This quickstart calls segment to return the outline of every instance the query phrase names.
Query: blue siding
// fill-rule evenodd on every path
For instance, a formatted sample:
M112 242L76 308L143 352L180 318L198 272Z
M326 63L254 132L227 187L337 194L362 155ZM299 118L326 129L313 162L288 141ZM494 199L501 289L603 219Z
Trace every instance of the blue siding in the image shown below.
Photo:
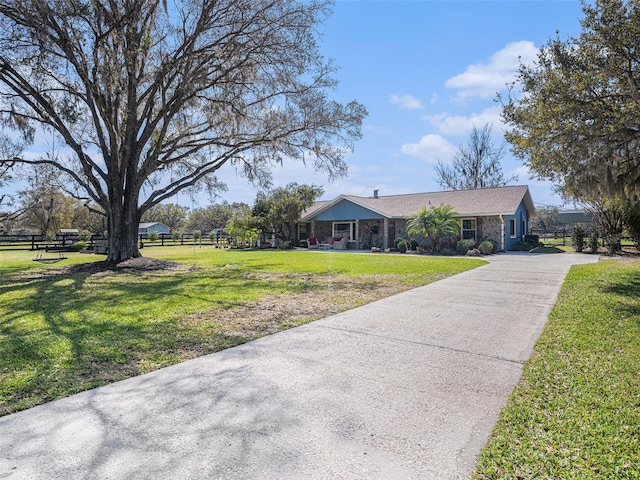
M341 200L341 201L310 219L310 221L336 221L359 220L382 219L384 216L347 200Z
M517 243L523 239L524 235L528 233L529 225L529 213L522 200L514 215L507 215L505 218L505 246L506 250L514 250ZM515 220L515 238L512 238L512 233L511 228L512 224L512 220ZM523 228L523 220L525 224Z

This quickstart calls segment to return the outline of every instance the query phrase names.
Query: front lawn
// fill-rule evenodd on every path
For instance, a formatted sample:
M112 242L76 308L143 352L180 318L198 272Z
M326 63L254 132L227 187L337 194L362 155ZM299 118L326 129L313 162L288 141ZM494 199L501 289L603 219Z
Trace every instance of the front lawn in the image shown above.
M100 260L96 255L69 254L69 259L53 265L42 265L32 261L33 252L0 252L0 416L94 387L140 374L249 341L256 338L311 321L482 265L478 259L295 251L244 251L186 247L144 248L144 256L179 262L178 268L150 271L131 269L104 271L79 266L84 262Z
M522 379L502 413L498 424L479 461L474 479L640 479L640 261L609 261L572 268L562 289L545 330L524 370Z

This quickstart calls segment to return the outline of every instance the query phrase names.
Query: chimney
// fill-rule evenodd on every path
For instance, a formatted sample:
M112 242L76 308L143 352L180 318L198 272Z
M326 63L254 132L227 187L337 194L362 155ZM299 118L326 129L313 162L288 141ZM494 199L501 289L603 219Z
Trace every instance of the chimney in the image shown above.
M375 199L379 198L379 190L377 189L376 188L373 192L373 198Z

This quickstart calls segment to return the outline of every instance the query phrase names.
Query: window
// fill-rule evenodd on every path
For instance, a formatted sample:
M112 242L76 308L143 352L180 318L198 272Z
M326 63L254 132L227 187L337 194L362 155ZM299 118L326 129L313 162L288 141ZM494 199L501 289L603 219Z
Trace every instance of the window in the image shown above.
M307 228L307 224L305 223L301 223L299 224L298 225L298 239L301 240L306 240L308 237Z
M354 222L334 222L333 225L333 238L342 238L346 237L352 240L354 235L352 234Z
M510 237L512 238L516 238L516 220L513 218L509 220L510 230Z
M526 221L524 218L522 221L522 234L523 236L527 234L527 228Z
M476 219L462 219L462 239L469 239L476 240Z

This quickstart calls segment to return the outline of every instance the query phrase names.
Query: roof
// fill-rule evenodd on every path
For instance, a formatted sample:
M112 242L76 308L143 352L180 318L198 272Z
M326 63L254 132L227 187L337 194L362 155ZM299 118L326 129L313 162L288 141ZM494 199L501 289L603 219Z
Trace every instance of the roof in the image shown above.
M522 200L531 215L535 215L535 208L527 185L461 190L408 194L372 197L364 197L348 195L342 195L331 201L319 201L303 212L301 221L309 221L320 213L345 200L361 206L388 218L406 218L414 214L419 210L430 205L437 206L441 204L449 205L463 217L493 216L502 215L514 215Z
M593 218L592 214L584 210L560 210L557 215L558 224L588 223L593 222Z
M160 225L166 228L170 228L160 222L148 222L146 223L139 223L139 228L149 228L152 226L156 225Z

